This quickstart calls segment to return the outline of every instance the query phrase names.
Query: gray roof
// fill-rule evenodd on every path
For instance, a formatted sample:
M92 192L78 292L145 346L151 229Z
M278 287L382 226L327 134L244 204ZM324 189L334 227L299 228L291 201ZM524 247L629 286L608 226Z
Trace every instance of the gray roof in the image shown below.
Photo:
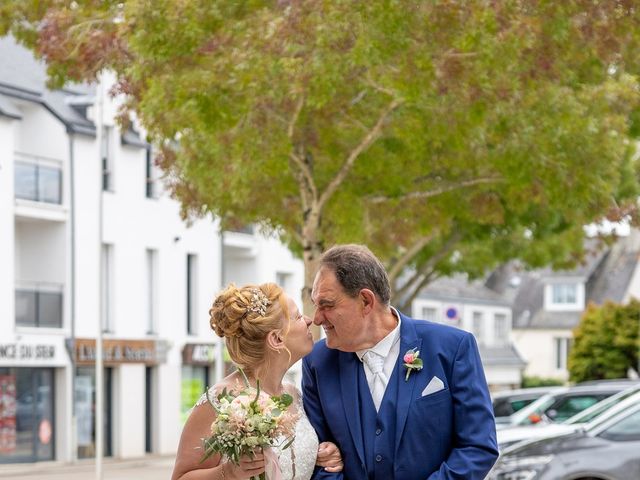
M513 302L513 328L562 329L572 329L579 324L583 311L551 312L544 310L544 290L545 282L559 276L580 277L585 283L585 305L591 302L601 304L608 300L621 303L627 293L640 253L640 234L633 229L629 236L621 237L609 248L589 255L583 265L576 269L576 274L570 272L551 272L547 269L533 272L525 272L520 275L521 283Z
M460 302L511 306L513 317L513 328L554 329L572 329L578 325L583 311L545 311L544 306L544 289L546 284L562 277L574 278L578 282L585 282L585 301L600 304L608 300L619 302L624 300L640 257L640 233L633 229L629 236L619 238L614 244L607 248L600 248L597 239L587 239L585 246L587 253L582 263L573 270L554 271L549 268L530 271L526 271L516 262L510 262L494 270L484 281L470 281L463 275L439 279L421 291L418 297L423 299L454 300Z
M0 62L0 85L16 87L25 92L41 96L44 91L47 78L45 65L40 61L36 60L30 51L19 45L10 35L6 37L0 37L0 58L2 58L2 62Z
M509 302L500 294L486 287L481 280L469 281L466 275L457 275L452 277L444 277L437 280L429 285L419 293L418 298L426 299L455 300L460 302L490 304L502 306L509 306Z
M615 245L611 250L603 266L603 270L600 275L594 277L587 285L587 299L598 304L602 304L608 300L619 303L623 301L636 268L639 258L640 250L630 245L630 241L626 241Z
M603 257L607 254L608 250L602 246L599 240L595 238L587 238L584 244L585 255L581 262L574 268L570 270L554 270L548 267L539 271L541 275L546 278L563 277L578 277L586 280L591 276L601 263Z
M20 111L15 106L11 101L9 97L5 97L4 95L0 94L0 115L2 115L14 119L21 119L22 115Z
M497 347L488 347L480 345L479 347L480 355L484 366L497 365L503 366L510 365L525 367L526 363L512 345L508 345Z
M11 99L18 99L41 104L65 125L69 132L92 136L96 136L96 129L94 123L86 117L85 113L87 102L92 102L95 92L95 87L87 84L66 84L62 90L53 91L47 88L47 80L46 65L41 61L35 58L31 51L20 45L10 36L0 38L0 96L0 114L12 118L21 118L19 109L12 103ZM132 130L124 133L122 140L123 144L146 149L147 144L137 133Z
M43 62L36 59L31 52L19 44L11 37L0 37L0 59L0 93L4 98L4 103L11 103L11 99L18 99L41 104L65 125L69 132L95 136L95 125L69 103L69 99L92 92L86 85L73 85L65 86L64 90L50 91L46 85L47 78L46 67Z

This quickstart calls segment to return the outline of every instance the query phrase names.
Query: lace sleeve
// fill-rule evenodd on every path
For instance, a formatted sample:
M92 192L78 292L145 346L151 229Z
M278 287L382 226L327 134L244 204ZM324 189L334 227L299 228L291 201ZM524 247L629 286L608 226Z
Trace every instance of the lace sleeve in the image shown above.
M209 401L213 401L222 390L219 386L215 386L210 387L207 392L203 393L195 404L193 408L197 407L206 403Z

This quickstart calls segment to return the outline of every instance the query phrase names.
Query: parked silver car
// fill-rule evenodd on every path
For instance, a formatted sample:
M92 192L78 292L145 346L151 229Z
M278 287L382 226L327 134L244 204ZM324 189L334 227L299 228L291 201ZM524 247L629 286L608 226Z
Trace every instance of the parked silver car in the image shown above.
M637 396L632 396L614 406L577 431L549 438L525 441L505 449L498 461L487 478L494 480L640 480L640 401Z
M551 423L543 421L532 425L517 426L511 428L499 429L497 433L498 446L501 451L510 446L521 441L560 435L574 432L604 413L611 408L621 402L630 397L636 397L640 402L640 384L636 384L597 403L564 421L560 423Z
M495 424L498 429L535 424L540 422L559 423L603 400L625 389L629 385L617 384L608 384L604 385L561 387L556 387L552 392L545 395L508 417L507 422Z
M500 391L492 394L492 401L494 413L496 424L509 423L509 417L518 411L537 400L544 395L552 392L561 387L548 386L546 387L539 387Z

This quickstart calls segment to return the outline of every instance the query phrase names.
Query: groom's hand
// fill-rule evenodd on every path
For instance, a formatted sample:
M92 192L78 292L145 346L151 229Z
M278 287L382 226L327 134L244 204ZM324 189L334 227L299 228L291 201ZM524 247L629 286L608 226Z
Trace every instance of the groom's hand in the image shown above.
M340 451L334 443L330 442L323 442L319 444L316 464L319 466L324 467L325 471L334 473L341 472L343 468L343 464Z

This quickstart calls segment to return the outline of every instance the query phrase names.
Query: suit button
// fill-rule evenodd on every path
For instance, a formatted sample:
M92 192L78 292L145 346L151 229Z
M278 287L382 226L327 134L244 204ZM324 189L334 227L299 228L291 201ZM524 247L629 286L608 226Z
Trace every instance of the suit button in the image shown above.
M376 455L375 460L376 458L376 462L380 462L382 460L382 456L380 455Z
M380 428L378 428L375 433L377 434L375 435L380 435L382 431Z

